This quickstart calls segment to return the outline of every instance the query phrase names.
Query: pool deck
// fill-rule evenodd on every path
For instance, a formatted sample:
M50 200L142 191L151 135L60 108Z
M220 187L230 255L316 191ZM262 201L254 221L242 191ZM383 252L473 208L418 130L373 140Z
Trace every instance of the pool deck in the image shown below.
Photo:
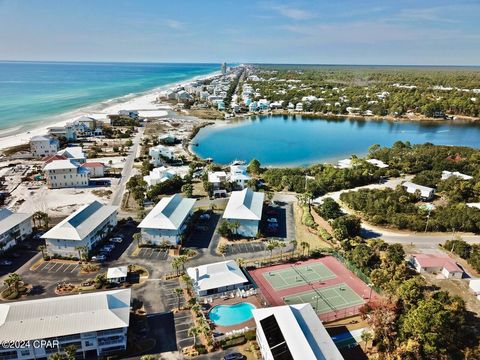
M253 305L257 308L261 308L263 307L259 298L255 295L244 298L229 298L225 300L221 298L217 298L210 304L212 308L217 305L231 305L239 303L249 303ZM220 326L215 324L215 331L224 333L229 332L233 330L244 329L242 328L248 327L252 330L255 326L255 322L253 318L249 320L236 325L230 326Z

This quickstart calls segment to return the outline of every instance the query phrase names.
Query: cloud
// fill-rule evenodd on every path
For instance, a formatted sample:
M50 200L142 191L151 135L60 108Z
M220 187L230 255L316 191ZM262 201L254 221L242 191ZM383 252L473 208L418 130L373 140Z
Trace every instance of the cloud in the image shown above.
M295 20L303 20L312 18L313 16L312 14L302 9L283 5L274 5L270 7L270 9L285 17Z
M165 19L164 22L165 25L170 28L176 30L182 30L184 29L186 24L183 22L177 20L171 19Z

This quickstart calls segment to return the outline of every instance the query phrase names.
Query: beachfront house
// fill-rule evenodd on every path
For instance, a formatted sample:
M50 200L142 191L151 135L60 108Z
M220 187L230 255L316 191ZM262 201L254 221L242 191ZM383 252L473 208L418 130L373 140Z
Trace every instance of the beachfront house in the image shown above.
M48 134L54 137L59 138L65 138L66 141L71 142L75 141L77 140L76 131L73 125L73 124L68 123L63 126L59 126L49 127L48 130Z
M469 180L473 179L473 177L469 175L463 174L457 171L453 172L448 171L444 170L442 173L441 180L446 180L453 176L459 179L464 180Z
M252 178L248 175L247 170L247 166L244 164L232 164L230 167L230 173L228 177L228 180L235 185L236 188L240 189L244 189L247 185L248 181Z
M32 232L32 214L20 213L15 213L5 207L0 210L0 253L18 244L30 236Z
M434 196L435 192L436 191L432 188L420 185L410 182L406 181L402 185L408 193L417 195L418 193L422 200L432 200Z
M173 151L169 148L163 145L158 145L149 149L149 156L151 157L151 161L150 161L155 167L159 166L163 164L163 160L166 159L172 160L175 157Z
M118 207L103 205L97 201L91 203L83 206L44 234L42 237L45 241L48 254L78 258L79 254L78 247L85 247L89 252L114 229L117 224Z
M300 102L296 104L295 107L295 111L300 112L304 111L303 110L303 103Z
M217 190L221 188L222 183L227 181L227 175L225 171L216 171L212 172L208 172L208 182L212 184L213 188L213 190Z
M163 134L158 137L158 141L159 140L161 144L170 145L174 145L177 140L176 136L172 134L168 133L167 134Z
M68 147L57 152L57 155L63 156L67 158L68 159L74 160L80 163L81 164L85 162L86 160L86 156L81 146L74 146L72 147Z
M368 159L365 161L377 167L378 168L387 168L390 166L382 161L377 159Z
M183 232L186 230L189 218L192 214L192 210L195 203L195 199L187 198L183 198L179 193L172 196L162 198L143 220L138 226L141 230L142 237L142 241L147 244L160 245L167 243L171 245L176 245L181 244Z
M30 149L33 157L42 157L54 155L58 151L59 143L58 139L48 136L35 136L30 139Z
M196 267L191 267L187 268L187 275L193 280L193 287L196 295L202 297L215 294L220 294L228 291L232 291L238 289L244 289L247 284L250 282L234 260L230 260L220 262L203 265Z
M143 177L144 181L146 182L148 187L150 187L161 183L172 178L177 174L175 170L166 168L167 167L162 166L162 167L155 168L151 171L150 171L149 175Z
M139 117L139 113L138 111L128 110L119 110L118 113L119 116L128 117L134 120L137 120Z
M260 222L262 215L264 196L264 192L254 192L249 187L241 191L233 191L228 202L223 215L224 220L233 223L238 223L239 227L235 230L237 234L244 237L256 237L258 233L259 222Z
M77 162L68 158L67 160L57 160L49 162L44 166L43 170L47 185L50 189L73 187L85 187L89 185L89 170L83 167Z
M262 355L262 359L267 360L283 359L300 360L343 360L343 357L309 302L305 304L290 305L253 309L252 312L256 326L256 339Z
M7 344L31 344L30 346L0 347L0 358L21 360L46 359L57 353L65 355L65 350L68 345L75 345L76 358L95 358L106 357L111 354L126 350L130 313L131 289L121 289L47 298L12 302L0 304L0 338Z
M410 264L414 267L417 272L421 274L424 273L440 273L447 279L461 279L463 276L463 270L458 266L456 262L446 255L444 254L422 254L412 254L409 260Z

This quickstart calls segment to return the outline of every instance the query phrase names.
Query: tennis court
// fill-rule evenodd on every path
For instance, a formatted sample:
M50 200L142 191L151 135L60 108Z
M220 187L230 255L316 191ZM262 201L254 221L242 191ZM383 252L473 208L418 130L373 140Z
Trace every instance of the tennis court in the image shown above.
M328 267L321 263L309 263L311 264L296 265L292 265L288 268L266 272L262 274L274 290L280 290L323 281L336 278L336 276Z
M327 287L319 288L308 291L283 297L284 302L289 305L305 303L311 303L312 307L316 310L317 314L322 314L331 312L362 304L364 303L364 300L357 294L345 283L342 283Z

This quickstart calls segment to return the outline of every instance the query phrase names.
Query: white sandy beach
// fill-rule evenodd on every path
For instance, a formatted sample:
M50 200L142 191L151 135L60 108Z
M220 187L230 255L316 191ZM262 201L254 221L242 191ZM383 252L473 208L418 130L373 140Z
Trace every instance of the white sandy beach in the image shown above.
M95 112L96 119L103 114L117 114L119 110L131 110L144 111L145 115L149 113L155 116L163 117L167 115L171 107L166 104L155 103L156 99L161 91L170 88L183 85L195 80L203 79L207 79L218 74L220 72L214 72L209 74L192 78L179 83L169 84L155 89L148 92L137 95L133 97L130 95L110 100L113 104L104 108L100 111ZM56 116L56 118L64 118L59 121L45 121L40 123L37 127L33 127L28 132L24 131L20 131L19 127L3 130L0 134L0 150L28 143L31 137L47 134L48 128L55 126L63 126L67 123L83 115L90 115L92 112L90 107L85 107L85 109L80 109Z

